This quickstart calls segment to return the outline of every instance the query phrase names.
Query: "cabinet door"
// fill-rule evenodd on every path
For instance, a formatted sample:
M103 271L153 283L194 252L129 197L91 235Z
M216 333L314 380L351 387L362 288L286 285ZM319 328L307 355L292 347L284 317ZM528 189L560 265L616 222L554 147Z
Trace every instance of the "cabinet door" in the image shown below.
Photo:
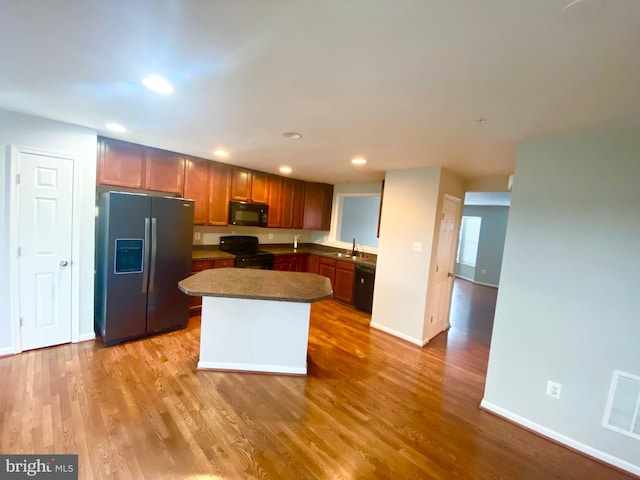
M209 196L209 173L210 161L190 158L186 162L185 172L184 197L195 201L194 218L194 224L199 225L206 225L208 218Z
M308 264L308 272L311 273L318 274L319 270L319 257L316 255L309 255Z
M355 278L354 265L346 262L338 262L336 266L335 275L335 279L334 298L350 304L353 302L354 280Z
M315 183L307 183L306 185L304 201L304 213L303 228L320 230L322 226L322 222L323 218L322 214L324 205L324 190L321 184Z
M268 189L269 191L268 200L269 210L267 227L281 227L282 221L282 202L281 195L282 179L277 176L269 176L269 185Z
M230 194L231 182L231 169L228 165L216 162L211 162L210 166L209 187L209 197L208 220L208 225L228 225L228 208Z
M252 171L251 174L250 199L252 202L261 203L269 203L269 192L270 182L269 175L265 173L256 171Z
M293 199L292 204L293 228L299 229L303 228L304 220L304 203L305 199L306 183L298 180L294 180L294 188Z
M294 189L294 180L286 178L282 178L281 181L280 205L281 203L281 219L280 226L283 228L293 228L293 211Z
M231 199L239 201L249 201L251 194L251 171L247 169L238 167L232 167L231 194Z
M235 262L234 259L217 259L213 261L213 268L231 268L235 266Z
M100 137L98 141L98 156L97 183L101 185L117 186L135 189L143 189L144 161L144 150L142 146L117 140Z
M335 280L335 267L321 262L319 265L318 274L322 276L324 276L330 279L332 288L334 288Z
M333 185L325 184L323 186L323 206L322 213L321 230L329 231L331 226L331 219L333 199Z
M148 190L173 193L183 196L184 170L184 157L172 152L151 148L146 148L145 173L145 183L144 188Z

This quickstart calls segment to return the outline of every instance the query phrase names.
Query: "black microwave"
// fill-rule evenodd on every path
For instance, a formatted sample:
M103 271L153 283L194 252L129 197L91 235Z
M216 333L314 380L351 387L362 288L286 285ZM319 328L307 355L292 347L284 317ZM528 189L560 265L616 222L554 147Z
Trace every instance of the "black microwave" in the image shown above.
M229 217L228 221L230 225L251 226L266 227L268 220L268 212L269 206L264 204L236 201L229 201Z

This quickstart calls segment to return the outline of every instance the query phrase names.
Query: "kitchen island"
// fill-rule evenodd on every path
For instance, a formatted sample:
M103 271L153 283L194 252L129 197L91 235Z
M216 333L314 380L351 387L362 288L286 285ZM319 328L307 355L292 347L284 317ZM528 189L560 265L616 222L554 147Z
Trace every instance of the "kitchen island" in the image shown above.
M315 274L308 273L232 268L222 268L202 271L179 282L178 286L186 295L203 296L201 321L200 356L197 369L205 369L262 372L305 375L307 371L307 353L311 303L332 297L332 289L329 279Z

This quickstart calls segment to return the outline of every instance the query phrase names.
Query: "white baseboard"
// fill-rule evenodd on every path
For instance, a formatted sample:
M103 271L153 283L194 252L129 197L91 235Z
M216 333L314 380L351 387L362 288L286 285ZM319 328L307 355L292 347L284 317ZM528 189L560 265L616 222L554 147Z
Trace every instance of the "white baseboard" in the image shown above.
M467 277L463 275L457 274L455 276L462 279L478 285L486 286L495 288L499 288L499 285L476 281L472 278Z
M80 334L76 342L73 343L85 342L84 341L94 340L96 337L95 333L91 332L93 333Z
M395 330L391 329L387 327L371 321L370 326L371 327L401 339L411 343L420 347L423 347L424 345L421 340L413 338Z
M11 355L15 354L16 353L13 346L9 347L1 348L0 351L0 357Z
M306 366L302 367L298 367L289 365L271 365L255 364L208 361L199 361L197 365L197 370L219 370L239 372L251 372L272 373L276 373L298 375L307 375L307 370Z
M538 424L527 419L502 408L483 399L480 404L481 408L486 410L515 423L523 426L541 435L601 461L636 475L640 476L640 465L636 465L597 449Z

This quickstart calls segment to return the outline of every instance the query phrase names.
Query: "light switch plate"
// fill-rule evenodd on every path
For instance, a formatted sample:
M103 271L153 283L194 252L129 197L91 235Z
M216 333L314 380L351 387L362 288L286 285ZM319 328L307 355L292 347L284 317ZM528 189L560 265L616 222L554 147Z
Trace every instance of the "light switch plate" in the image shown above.
M270 240L273 239L273 233L269 233L268 236L268 237Z
M201 238L201 233L199 232L194 232L194 240L199 241Z
M413 251L416 252L421 252L422 250L422 243L420 242L414 242L413 245Z

